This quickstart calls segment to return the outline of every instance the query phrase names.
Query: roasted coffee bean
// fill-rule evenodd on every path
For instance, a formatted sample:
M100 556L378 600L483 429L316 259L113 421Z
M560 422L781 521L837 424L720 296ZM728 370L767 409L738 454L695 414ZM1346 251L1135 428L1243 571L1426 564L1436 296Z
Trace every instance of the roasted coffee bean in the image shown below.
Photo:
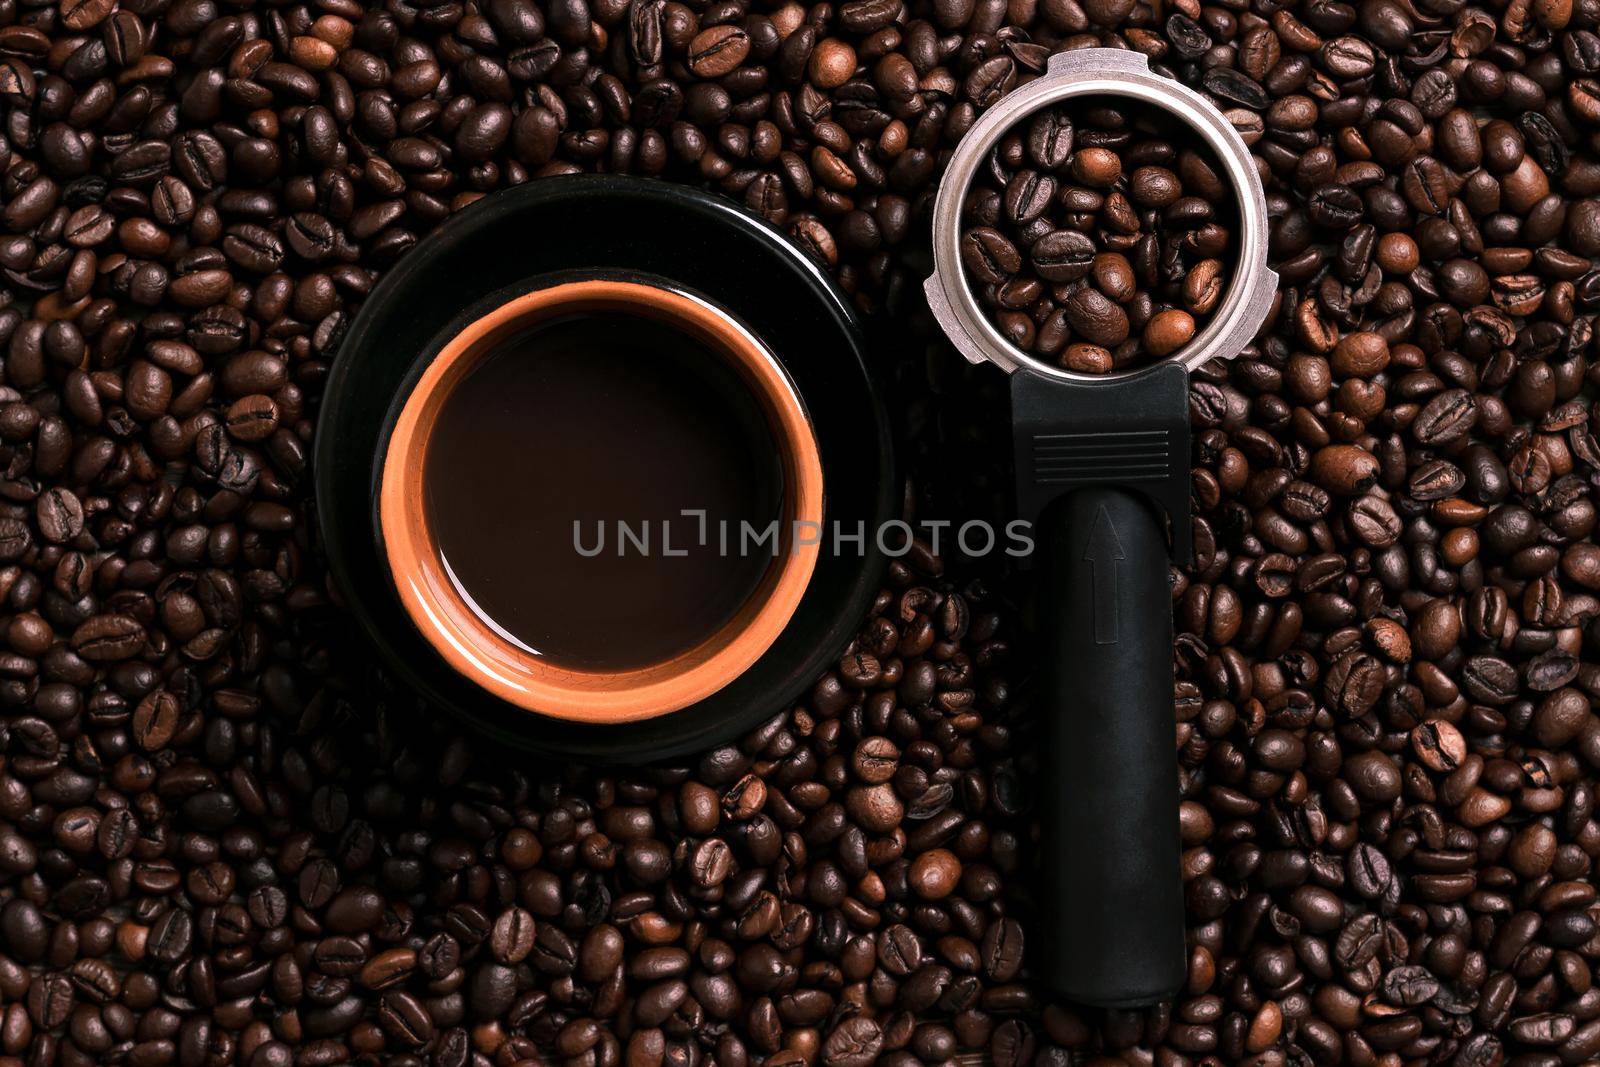
M991 283L998 283L1009 279L1021 267L1021 259L1015 246L998 231L991 228L979 228L964 235L962 241L962 256L967 269L977 279Z
M1014 224L1024 223L1039 216L1050 206L1055 197L1056 183L1051 176L1032 170L1023 170L1012 178L1005 190L1006 217Z
M1413 747L1419 759L1429 769L1436 772L1452 771L1462 764L1467 752L1467 747L1459 730L1451 723L1445 720L1431 720L1413 729L1411 736Z
M1030 248L1028 254L1033 273L1047 283L1074 282L1087 276L1095 258L1095 246L1088 236L1073 230L1054 230L1040 237Z
M702 78L719 78L731 73L745 60L750 50L750 38L741 28L731 25L721 25L708 28L695 36L690 42L687 53L688 66L695 75Z

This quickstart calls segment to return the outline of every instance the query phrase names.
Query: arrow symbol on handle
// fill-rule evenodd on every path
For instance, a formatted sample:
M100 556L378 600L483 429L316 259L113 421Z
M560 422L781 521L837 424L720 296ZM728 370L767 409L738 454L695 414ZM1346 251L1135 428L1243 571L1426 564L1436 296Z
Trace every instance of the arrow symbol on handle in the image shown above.
M1113 645L1119 642L1119 627L1116 584L1118 579L1117 564L1125 559L1124 551L1117 537L1107 509L1103 504L1099 507L1082 559L1090 564L1092 572L1095 641L1097 645Z

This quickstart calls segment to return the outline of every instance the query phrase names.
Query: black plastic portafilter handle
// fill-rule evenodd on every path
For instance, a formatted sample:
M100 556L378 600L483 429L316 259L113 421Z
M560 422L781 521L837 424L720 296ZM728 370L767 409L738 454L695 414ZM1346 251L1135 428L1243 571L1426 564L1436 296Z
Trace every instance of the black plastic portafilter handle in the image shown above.
M1095 486L1073 491L1044 510L1036 536L1042 559L1040 627L1047 674L1041 695L1047 738L1041 773L1043 896L1040 903L1048 950L1037 959L1051 988L1076 1001L1104 1007L1141 1007L1175 996L1186 976L1173 701L1172 599L1164 521L1147 499L1119 487Z

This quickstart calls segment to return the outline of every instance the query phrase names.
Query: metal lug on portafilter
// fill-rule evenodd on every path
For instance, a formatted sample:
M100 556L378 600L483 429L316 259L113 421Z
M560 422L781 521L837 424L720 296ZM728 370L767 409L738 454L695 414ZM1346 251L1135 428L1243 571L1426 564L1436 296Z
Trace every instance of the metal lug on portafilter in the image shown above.
M1179 865L1178 800L1174 728L1170 563L1190 561L1188 372L1215 358L1233 358L1252 341L1274 303L1278 278L1267 266L1268 215L1258 171L1242 139L1223 115L1197 92L1151 71L1141 53L1096 47L1052 56L1044 75L1000 100L964 136L946 168L934 210L934 272L925 285L930 307L945 333L969 361L992 363L1010 374L1018 515L1034 522L1041 579L1039 620L1046 684L1040 687L1047 738L1038 792L1044 822L1038 919L1047 933L1044 955L1031 961L1034 972L1060 993L1087 1004L1132 1008L1175 995L1185 976L1184 924ZM1232 283L1210 322L1175 356L1145 368L1095 377L1055 367L1010 344L984 314L967 279L959 251L963 202L976 171L1005 133L1034 112L1072 98L1099 95L1126 97L1164 109L1189 125L1217 155L1239 202L1240 252Z

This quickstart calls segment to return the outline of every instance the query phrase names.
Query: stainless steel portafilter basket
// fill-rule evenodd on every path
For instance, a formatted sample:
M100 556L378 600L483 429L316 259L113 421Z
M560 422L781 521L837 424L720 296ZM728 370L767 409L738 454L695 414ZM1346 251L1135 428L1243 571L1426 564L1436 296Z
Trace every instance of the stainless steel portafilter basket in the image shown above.
M1044 76L1009 94L987 111L962 139L948 163L935 204L933 238L934 270L925 287L930 306L943 331L970 362L990 362L1009 372L1023 368L1053 380L1095 384L1139 375L1142 369L1095 376L1070 371L1028 354L1006 340L985 314L969 282L959 252L962 207L973 177L1005 134L1039 110L1078 97L1116 96L1140 101L1164 109L1191 127L1217 156L1235 193L1240 219L1240 252L1229 291L1206 326L1166 363L1194 370L1214 358L1233 358L1250 342L1269 312L1278 280L1266 263L1270 221L1256 165L1245 143L1225 116L1204 97L1180 83L1151 71L1144 54L1120 49L1094 48L1064 52L1051 57Z
M991 363L1010 374L1018 515L1033 521L1039 577L1040 703L1047 730L1038 791L1042 812L1040 921L1047 937L1033 968L1059 992L1083 1003L1124 1008L1150 1004L1174 995L1186 977L1173 708L1171 561L1190 559L1188 372L1214 359L1233 359L1251 342L1273 306L1278 278L1267 266L1269 222L1260 176L1245 144L1224 115L1190 88L1151 71L1142 53L1097 47L1052 56L1045 75L1003 98L963 137L947 167L934 209L934 272L925 285L931 309L947 336L972 363ZM982 311L959 254L962 210L972 178L1005 134L1039 110L1077 97L1131 98L1165 110L1190 126L1219 159L1237 201L1239 255L1228 291L1210 321L1184 348L1152 366L1098 376L1069 371L1033 356L1007 341Z

